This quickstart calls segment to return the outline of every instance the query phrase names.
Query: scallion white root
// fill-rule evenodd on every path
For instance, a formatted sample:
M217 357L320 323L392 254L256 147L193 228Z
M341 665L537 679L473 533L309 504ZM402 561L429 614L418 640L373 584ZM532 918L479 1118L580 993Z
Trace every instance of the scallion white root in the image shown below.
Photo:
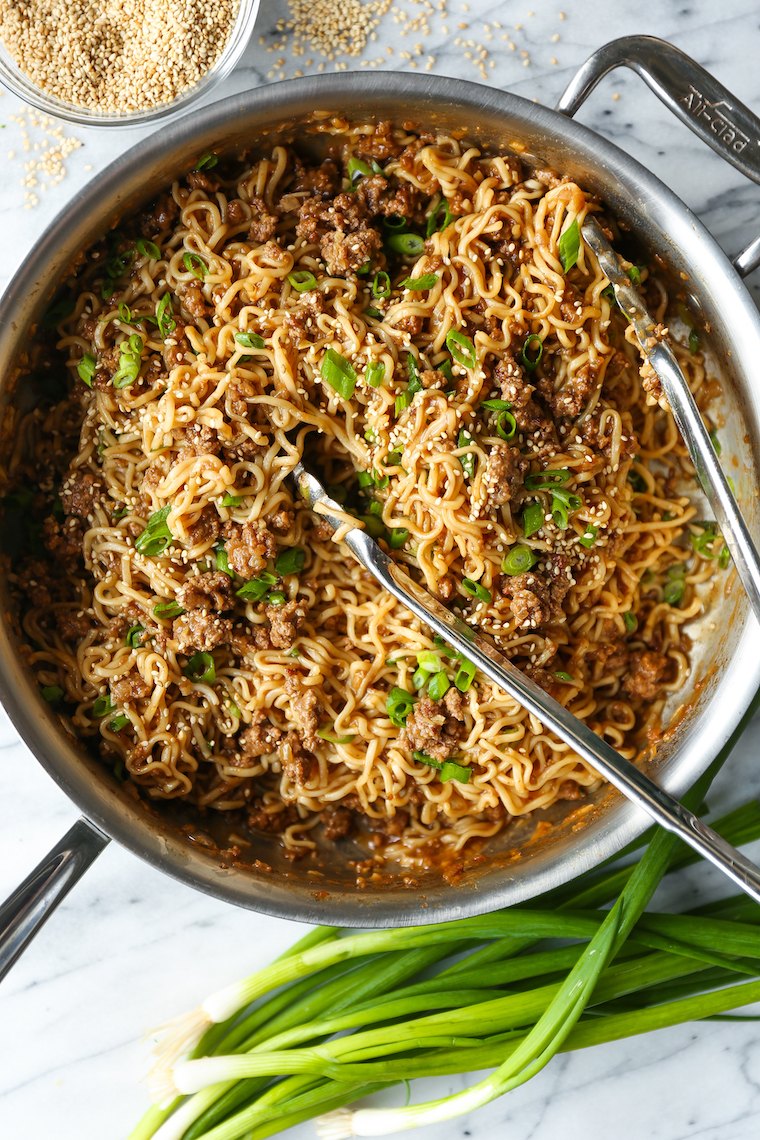
M178 1059L192 1050L209 1027L213 1024L213 1020L201 1005L188 1013L179 1016L147 1032L144 1040L157 1039L152 1051L153 1063L146 1077L146 1082L152 1099L164 1101L167 1096L159 1094L172 1079L172 1070Z
M500 1095L500 1090L488 1079L457 1095L429 1102L423 1105L392 1109L360 1109L352 1112L344 1109L329 1113L317 1119L316 1128L320 1140L347 1140L354 1137L384 1136L392 1133L430 1124L439 1123L481 1107Z
M355 1112L345 1107L341 1107L319 1117L315 1122L315 1130L320 1140L346 1140L357 1135L354 1131L352 1122Z

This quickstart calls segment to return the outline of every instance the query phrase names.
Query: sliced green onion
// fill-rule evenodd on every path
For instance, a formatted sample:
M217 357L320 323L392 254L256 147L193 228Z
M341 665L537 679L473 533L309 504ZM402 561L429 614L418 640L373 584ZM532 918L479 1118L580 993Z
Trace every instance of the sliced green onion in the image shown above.
M628 481L636 493L644 493L647 489L647 485L646 481L642 475L635 471L631 471L628 475Z
M450 359L447 359L438 366L438 370L443 374L449 386L451 386L454 382L452 368L452 363Z
M388 215L383 219L383 227L387 230L398 232L405 230L407 226L407 222L406 218L394 214Z
M428 687L428 695L431 700L438 701L443 697L450 687L450 682L444 670L440 671L431 678Z
M371 177L372 171L367 163L353 156L348 160L348 177L351 184L354 185L363 177Z
M394 252L409 256L415 255L420 255L424 250L424 240L419 235L411 233L392 233L387 239L387 245Z
M208 272L208 267L201 257L194 253L188 251L183 254L183 262L185 269L198 279L203 280Z
M165 339L176 328L176 323L172 315L173 311L171 299L171 295L167 292L161 299L156 310L156 317L159 330Z
M462 662L455 677L455 686L461 692L467 692L471 685L477 672L477 668L475 664L462 658Z
M443 784L454 779L462 783L469 783L472 773L470 769L451 761L445 761L441 767L441 774L440 779Z
M374 482L376 487L380 489L384 489L389 485L390 477L386 474L382 474L376 471L374 473Z
M396 397L395 401L394 410L397 418L401 413L406 408L412 403L414 394L407 389Z
M393 549L399 549L408 541L410 531L406 528L394 528L389 533L389 546Z
M446 344L454 359L461 365L471 369L475 368L477 362L474 345L471 339L464 334L456 330L450 330L447 335L446 340Z
M534 371L537 367L543 355L543 343L540 337L536 334L531 334L524 343L521 352L521 359L524 367L530 371ZM529 348L533 343L537 343L538 347L537 354L534 358L530 358L527 353Z
M568 522L570 512L580 509L582 505L582 501L579 496L573 494L562 488L554 488L552 492L552 504L551 508L553 517L556 524L561 529L566 529Z
M699 535L690 534L690 539L693 550L702 557L707 558L711 558L716 557L707 551L707 547L712 544L718 533L715 521L695 521L693 525L703 528L703 533Z
M120 302L118 308L119 319L126 323L131 323L132 317L129 307L125 302Z
M419 667L428 671L428 673L434 673L439 671L441 667L440 659L435 651L426 650L417 653L417 662Z
M332 349L327 349L321 367L321 376L341 397L347 400L353 395L356 381L356 373L347 359Z
M431 675L429 670L423 669L417 669L413 675L412 680L413 687L418 691L423 688Z
M718 558L718 564L721 569L726 569L731 561L731 556L730 551L727 545L724 545Z
M525 480L525 486L527 490L546 489L553 489L564 484L571 476L571 471L568 469L551 469L532 475L527 476Z
M626 629L629 633L635 632L638 627L638 620L635 614L630 610L623 613L623 618Z
M190 658L186 666L183 670L183 674L190 680L197 683L213 684L216 677L214 660L211 654L206 652L199 652Z
M216 564L217 571L222 572L232 579L233 575L230 566L225 544L221 544L215 548Z
M217 165L218 161L218 156L212 153L208 153L199 160L195 169L199 171L203 169L211 169Z
M161 259L161 251L158 245L152 241L144 239L138 239L135 244L138 252L141 256L148 256L155 260Z
M490 592L478 582L465 577L462 581L462 585L466 592L471 596L475 597L484 602L489 604L492 600L492 596Z
M512 403L505 400L495 398L482 401L480 406L490 410L497 411L506 411L512 409Z
M373 280L372 287L373 296L380 298L389 298L391 294L391 284L389 275L385 270L377 273Z
M231 714L237 718L240 719L242 715L241 711L237 705L229 698L227 701L227 706Z
M112 702L110 694L99 696L95 701L93 705L93 716L100 718L114 711L115 707Z
M562 671L555 671L553 674L554 677L563 682L573 684L575 683L575 679L569 673Z
M681 578L685 576L686 570L685 563L679 562L669 567L667 572L669 578Z
M278 580L277 576L265 571L256 578L244 584L236 593L236 596L246 601L259 601Z
M475 471L476 461L476 456L471 452L459 457L458 459L466 477L472 477ZM475 441L471 434L464 429L461 429L458 435L457 442L457 447L460 448L473 444Z
M135 549L141 554L152 557L162 554L172 542L173 537L167 525L166 520L171 509L171 504L168 505L151 515L144 530L135 541Z
M334 727L332 724L318 729L316 735L321 738L330 742L338 744L347 744L352 742L355 738L355 734L350 734L341 736L337 736L334 731Z
M364 310L364 315L376 320L380 321L384 320L384 315L380 311L373 307L370 307Z
M431 237L433 233L445 230L453 220L454 216L449 211L447 198L442 197L439 201L429 217L427 222L426 233L427 238ZM439 216L443 214L442 218Z
M277 606L286 604L286 595L281 591L269 591L265 597L265 602L269 605Z
M108 725L109 729L114 732L119 732L130 723L130 718L124 714L120 714L111 720Z
M119 366L111 381L115 388L120 389L131 385L138 377L141 364L141 354L143 343L141 338L134 333L127 341L121 344ZM137 347L132 343L137 340Z
M517 428L516 420L511 412L506 411L499 414L497 421L497 432L500 437L508 442L514 438Z
M369 386L376 388L382 385L385 375L385 364L381 361L373 361L368 366L365 373L365 379Z
M525 572L531 569L537 559L536 556L530 548L522 545L515 545L504 558L502 562L501 568L504 573L510 576L514 576Z
M383 461L383 465L387 467L400 466L403 456L403 452L400 450L394 450L387 455Z
M596 525L587 524L584 534L580 536L578 540L580 544L587 548L591 548L593 546L598 534L599 529Z
M64 697L64 690L59 686L56 685L52 686L45 686L41 688L41 694L46 701L51 704L56 704Z
M700 349L700 341L699 334L696 329L692 329L689 334L688 345L691 353L694 354Z
M559 253L563 270L566 274L576 264L580 248L580 232L578 223L576 218L571 224L561 235L559 241Z
M357 269L356 272L357 276L367 276L371 270L372 264L372 260L370 259Z
M287 279L293 288L300 293L316 288L317 280L313 273L306 270L296 270L288 274Z
M720 456L722 452L722 446L719 439L717 429L710 430L710 438L714 449L717 456Z
M245 347L252 349L265 349L265 341L259 334L248 332L239 332L235 334L235 340Z
M79 376L86 385L91 388L93 378L95 373L97 362L95 357L89 353L85 353L77 367L77 371Z
M287 549L281 552L277 558L275 564L275 570L277 574L283 577L288 574L299 573L303 569L305 562L305 551L301 548L296 546Z
M609 283L602 291L601 295L606 298L611 305L616 304L616 297L613 285Z
M142 643L142 635L145 631L145 627L138 623L130 628L126 636L126 645L132 648L138 648Z
M386 700L386 711L392 723L397 727L402 727L417 698L404 689L394 686L390 691Z
M383 169L375 159L372 159L370 164L373 172L377 175L381 176L387 180L388 177Z
M348 492L346 486L342 484L329 484L326 489L328 494L333 500L341 505L345 504L348 496Z
M171 619L179 616L185 613L184 608L180 606L177 602L171 601L167 602L157 603L153 608L153 614L160 619Z
M225 495L221 501L221 506L235 508L239 506L243 500L243 497L235 496L228 492Z
M430 273L417 278L408 277L400 283L400 287L408 289L412 291L419 291L432 289L439 280L438 274Z
M368 536L372 538L378 538L384 536L385 532L385 527L381 519L374 514L371 513L357 516L358 520L364 524L364 528Z
M542 528L544 524L544 517L543 508L539 502L531 502L524 510L522 516L522 524L523 534L525 538L530 537Z
M632 266L627 270L629 278L634 285L638 287L641 285L641 270L636 266Z
M677 606L682 599L684 594L685 584L682 579L673 579L666 584L663 593L664 600L668 605Z
M370 471L362 471L357 473L357 482L361 488L365 488L374 485L374 474Z
M420 376L417 361L410 352L407 357L408 383L408 390L413 396L424 389Z

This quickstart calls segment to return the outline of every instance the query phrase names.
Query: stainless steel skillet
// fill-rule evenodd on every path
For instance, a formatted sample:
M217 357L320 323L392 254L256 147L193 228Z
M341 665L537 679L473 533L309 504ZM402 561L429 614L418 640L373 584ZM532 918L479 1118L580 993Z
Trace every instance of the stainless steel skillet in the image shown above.
M74 254L210 149L240 152L295 138L318 151L325 134L316 130L332 112L352 121L413 118L425 130L464 130L483 147L513 147L526 160L560 168L605 199L651 254L661 257L712 330L712 345L724 371L726 426L722 429L723 461L736 483L741 508L757 541L760 491L754 455L760 430L760 398L754 378L760 343L760 317L737 271L702 224L667 187L613 144L569 118L598 78L616 65L632 65L681 117L738 168L760 183L760 122L691 61L671 46L641 36L610 43L589 61L557 112L479 85L425 75L357 73L298 80L233 97L167 127L111 165L69 204L24 263L0 303L0 404L4 415L0 459L7 455L25 390L19 371L27 328L43 312ZM569 879L615 853L645 828L646 818L608 787L579 814L574 803L552 816L553 830L539 842L531 841L536 820L518 821L486 848L486 860L452 885L431 874L420 874L418 888L392 884L362 890L348 861L367 852L325 846L316 864L283 865L265 839L250 853L272 867L271 873L240 865L222 866L218 857L180 833L158 804L150 816L114 782L109 773L62 734L55 718L39 697L17 653L13 622L3 605L0 618L0 697L27 745L86 816L0 913L0 968L8 964L110 836L180 880L236 904L298 920L370 927L457 918L527 899ZM647 761L649 771L671 794L680 795L705 768L736 727L760 683L757 631L741 589L711 596L704 622L691 627L695 638L693 681L666 711L676 720ZM743 274L760 262L760 240L736 259Z

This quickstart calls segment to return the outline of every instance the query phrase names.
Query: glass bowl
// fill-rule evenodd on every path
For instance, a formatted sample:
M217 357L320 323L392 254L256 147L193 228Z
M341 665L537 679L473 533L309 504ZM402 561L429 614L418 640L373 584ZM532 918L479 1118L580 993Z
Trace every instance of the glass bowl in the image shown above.
M0 82L26 103L41 112L78 125L100 127L131 127L158 122L185 111L202 99L228 76L241 56L251 37L261 0L240 0L240 5L226 46L214 65L198 82L170 101L153 107L119 114L95 111L60 99L44 92L28 79L0 39Z

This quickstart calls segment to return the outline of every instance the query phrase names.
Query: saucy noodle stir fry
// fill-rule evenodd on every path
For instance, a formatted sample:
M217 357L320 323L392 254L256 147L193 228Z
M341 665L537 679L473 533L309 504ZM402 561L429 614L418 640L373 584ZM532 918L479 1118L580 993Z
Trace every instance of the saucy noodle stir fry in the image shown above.
M599 200L556 172L524 169L513 154L485 154L455 137L423 135L386 123L353 127L334 121L319 126L329 141L328 158L316 165L284 145L233 169L209 154L147 209L83 254L30 350L30 372L48 398L19 422L4 503L27 660L69 732L96 743L103 759L146 800L186 799L204 812L226 813L243 843L261 830L280 833L289 858L310 854L321 827L329 840L367 829L378 852L409 867L499 831L510 819L596 788L600 779L574 753L377 586L320 519L294 500L289 474L302 453L345 510L463 620L488 632L515 663L629 758L656 731L664 700L683 685L689 670L687 623L702 610L696 586L727 565L728 553L713 523L695 520L693 471L661 391L579 228L592 211L623 253L631 243ZM715 397L694 330L674 349L702 408ZM650 267L629 264L656 320L652 336L667 336L668 292Z

